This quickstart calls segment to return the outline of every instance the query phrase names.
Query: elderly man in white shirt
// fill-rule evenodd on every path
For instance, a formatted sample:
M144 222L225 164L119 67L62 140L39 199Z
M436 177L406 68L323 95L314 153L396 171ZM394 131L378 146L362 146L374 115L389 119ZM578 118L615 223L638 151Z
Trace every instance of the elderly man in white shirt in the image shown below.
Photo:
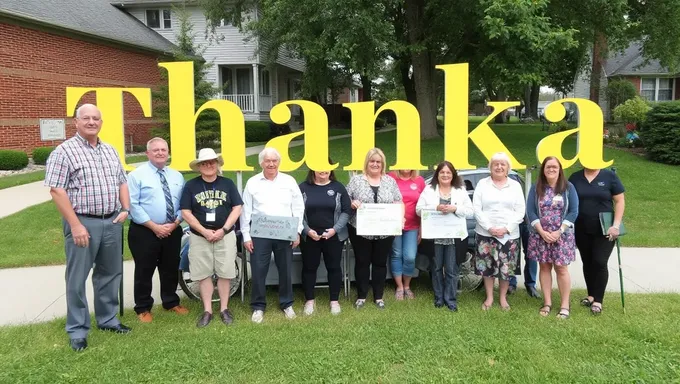
M510 277L515 275L516 266L519 261L520 241L519 225L524 219L526 206L521 186L518 182L508 177L508 173L511 168L510 158L503 152L492 155L489 165L491 176L480 180L475 189L473 197L473 205L476 224L476 244L475 267L476 273L483 276L486 293L486 299L482 305L482 310L489 310L493 303L493 290L495 277L499 279L500 305L502 310L509 310L510 306L507 301L507 295Z
M264 170L248 180L243 191L243 207L240 222L245 247L251 255L250 264L252 275L251 307L253 310L252 321L256 323L262 323L266 304L266 278L269 268L272 252L273 252L279 275L279 304L287 319L292 319L296 317L293 307L292 270L292 250L299 245L301 232L303 228L304 202L298 184L292 176L279 172L279 168L281 157L276 149L267 146L259 155L259 163ZM291 241L274 239L265 237L251 236L251 222L253 215L288 217L297 217L297 240Z

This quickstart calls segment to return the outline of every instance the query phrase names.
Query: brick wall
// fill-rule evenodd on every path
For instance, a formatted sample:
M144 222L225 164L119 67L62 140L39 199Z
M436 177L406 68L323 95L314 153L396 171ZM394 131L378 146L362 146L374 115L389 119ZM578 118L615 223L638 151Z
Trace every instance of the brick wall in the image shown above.
M65 92L67 86L108 87L154 87L160 83L160 70L157 65L159 58L151 53L142 53L80 40L14 25L0 23L0 101L0 149L18 149L31 153L34 147L58 145L61 141L43 143L40 139L39 118L64 118L66 123L66 138L72 137L76 132L71 118L66 118L66 107ZM144 118L137 102L129 95L124 95L125 136L127 142L131 134L134 144L144 144L149 137L149 130L155 125L152 119ZM79 103L94 102L94 93L87 93Z

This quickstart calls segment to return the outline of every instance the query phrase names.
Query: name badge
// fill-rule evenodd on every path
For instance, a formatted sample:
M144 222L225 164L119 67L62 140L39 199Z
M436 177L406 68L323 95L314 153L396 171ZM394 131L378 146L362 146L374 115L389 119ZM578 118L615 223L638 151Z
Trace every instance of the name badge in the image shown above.
M216 214L213 212L208 212L210 213L206 213L206 222L214 222L216 218Z
M559 194L553 197L553 201L554 203L558 203L563 201L563 197Z

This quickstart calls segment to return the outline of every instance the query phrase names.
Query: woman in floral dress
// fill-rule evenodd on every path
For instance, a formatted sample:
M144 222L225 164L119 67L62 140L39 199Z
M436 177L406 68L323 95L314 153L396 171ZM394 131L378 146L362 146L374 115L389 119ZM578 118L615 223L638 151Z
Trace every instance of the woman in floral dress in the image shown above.
M547 316L551 313L552 301L552 270L554 266L561 299L561 304L557 317L565 319L570 316L570 277L568 269L568 265L575 260L575 250L574 223L578 215L578 197L574 186L565 178L562 167L558 159L552 156L544 159L537 182L530 190L527 201L527 213L530 223L530 231L527 257L538 262L540 266L540 282L543 293L544 303L538 312L543 316Z

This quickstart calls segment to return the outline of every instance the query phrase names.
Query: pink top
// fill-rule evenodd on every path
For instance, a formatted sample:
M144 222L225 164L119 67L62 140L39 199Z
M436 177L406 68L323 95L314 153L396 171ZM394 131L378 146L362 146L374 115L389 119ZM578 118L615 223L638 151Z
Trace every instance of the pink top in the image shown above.
M402 200L405 206L405 223L404 230L412 230L419 229L420 225L419 217L417 216L415 208L421 193L425 188L425 181L420 175L414 180L410 179L404 180L399 177L397 172L390 172L388 175L395 179L400 191L402 195Z

